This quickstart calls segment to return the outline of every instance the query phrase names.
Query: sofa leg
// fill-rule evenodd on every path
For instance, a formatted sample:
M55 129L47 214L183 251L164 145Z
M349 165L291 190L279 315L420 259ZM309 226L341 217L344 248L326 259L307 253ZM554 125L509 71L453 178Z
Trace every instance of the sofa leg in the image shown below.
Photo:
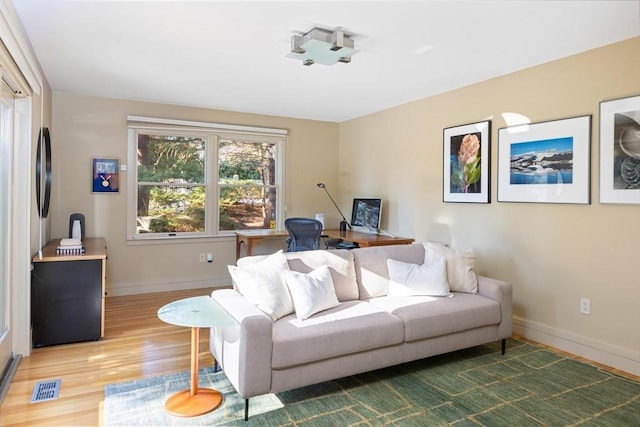
M505 355L506 347L506 339L502 339L501 342L501 351L502 355Z
M245 403L244 420L247 421L248 421L249 417L248 415L249 413L249 398L245 399Z
M214 362L213 366L214 372L219 372L220 370L220 366L215 358L214 357Z

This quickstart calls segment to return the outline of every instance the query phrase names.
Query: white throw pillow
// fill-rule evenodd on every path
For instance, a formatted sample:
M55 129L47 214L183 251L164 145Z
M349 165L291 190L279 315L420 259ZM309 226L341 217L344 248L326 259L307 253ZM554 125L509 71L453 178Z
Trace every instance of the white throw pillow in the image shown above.
M306 274L294 271L290 271L285 274L285 281L292 297L295 309L296 317L301 320L306 319L312 315L321 311L338 306L340 304L336 295L330 270L328 266L322 266Z
M387 264L390 278L389 289L389 296L410 296L417 295L440 296L451 296L447 279L446 262L444 256L421 265L407 263L391 259L387 259Z
M425 251L425 262L430 262L430 260L438 259L444 256L446 260L447 268L447 277L450 290L456 292L477 293L477 278L475 272L473 271L475 258L473 249L468 249L460 251L452 249L446 246L428 243L424 243Z
M289 271L287 260L282 250L275 253L256 263L243 266L228 266L229 272L239 293L243 295L250 303L254 304L274 321L281 317L293 313L294 309L293 303L287 287L284 281L284 274Z

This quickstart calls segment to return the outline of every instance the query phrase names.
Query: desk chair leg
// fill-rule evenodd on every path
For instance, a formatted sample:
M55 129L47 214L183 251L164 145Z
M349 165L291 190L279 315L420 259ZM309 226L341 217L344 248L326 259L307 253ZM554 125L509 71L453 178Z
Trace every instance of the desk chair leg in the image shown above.
M249 417L248 415L249 411L249 398L245 399L245 405L244 420L247 421L248 421Z

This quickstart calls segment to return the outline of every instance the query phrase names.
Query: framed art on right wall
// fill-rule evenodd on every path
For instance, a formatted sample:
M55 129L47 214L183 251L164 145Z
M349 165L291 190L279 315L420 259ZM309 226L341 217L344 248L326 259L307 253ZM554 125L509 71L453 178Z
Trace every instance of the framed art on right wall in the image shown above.
M600 203L629 204L640 204L640 95L608 101L600 102Z
M590 155L591 115L501 128L498 132L498 202L561 203L590 204Z
M443 129L443 202L490 203L490 152L491 120L486 120L479 122L447 128Z

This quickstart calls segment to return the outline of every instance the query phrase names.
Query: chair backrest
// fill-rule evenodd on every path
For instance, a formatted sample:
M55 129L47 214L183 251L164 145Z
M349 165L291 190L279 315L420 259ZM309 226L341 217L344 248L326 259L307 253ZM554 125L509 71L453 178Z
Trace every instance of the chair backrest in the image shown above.
M287 251L290 252L310 250L314 250L319 249L321 233L322 231L322 224L320 221L310 218L295 217L285 219L285 227L289 234Z

